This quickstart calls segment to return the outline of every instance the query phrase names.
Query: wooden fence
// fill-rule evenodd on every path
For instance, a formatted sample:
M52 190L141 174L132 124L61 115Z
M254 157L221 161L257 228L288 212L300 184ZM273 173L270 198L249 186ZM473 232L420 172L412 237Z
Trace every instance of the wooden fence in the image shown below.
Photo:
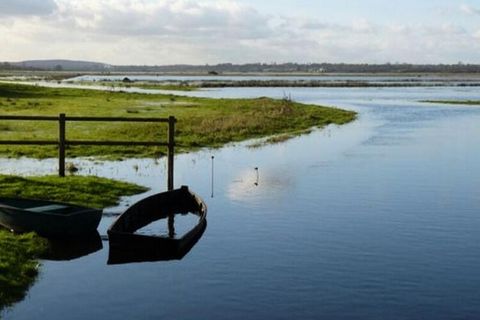
M174 136L176 119L172 116L165 118L146 118L124 117L91 117L67 116L63 113L58 116L0 116L0 120L43 121L58 121L59 134L57 141L51 140L0 140L0 145L58 145L58 152L59 166L58 173L60 177L65 177L65 160L66 146L84 145L109 146L164 146L168 147L167 160L167 186L168 190L172 190L174 186L174 155L175 141ZM82 140L68 140L66 137L66 121L103 122L159 122L168 123L168 133L167 142L151 141L104 141Z

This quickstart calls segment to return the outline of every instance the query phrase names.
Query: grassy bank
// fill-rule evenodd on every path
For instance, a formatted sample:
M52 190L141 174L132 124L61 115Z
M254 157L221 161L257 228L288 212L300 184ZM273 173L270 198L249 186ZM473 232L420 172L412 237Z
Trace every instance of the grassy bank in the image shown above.
M55 176L29 177L20 177L16 176L0 175L0 197L15 197L41 199L72 203L97 208L103 208L117 204L120 197L145 192L146 188L128 183L97 177L70 176L62 178Z
M444 104L465 105L480 105L480 100L425 100L421 102Z
M279 134L294 134L312 127L321 127L331 123L343 124L355 119L355 113L334 108L302 104L286 100L277 100L268 98L246 99L218 99L183 97L171 95L154 95L75 89L44 88L32 86L0 83L0 115L57 115L62 112L72 116L118 116L141 117L166 117L173 114L178 120L176 134L177 150L181 152L191 151L201 147L218 147L227 143ZM165 141L167 127L161 124L101 123L76 123L67 123L67 139L144 140ZM53 122L0 121L0 133L3 139L57 139L57 124ZM79 156L140 157L156 155L165 153L164 148L88 146L67 149L67 156ZM56 147L0 146L0 156L16 157L26 155L39 158L57 156Z
M35 177L26 178L14 176L0 175L0 197L20 197L62 201L100 208L115 205L121 196L131 195L145 191L144 187L107 179L94 177L82 177L78 176L61 178L55 176ZM0 229L0 310L22 299L28 289L34 282L37 276L39 263L36 259L48 250L47 242L33 233L18 235L12 233L4 229Z

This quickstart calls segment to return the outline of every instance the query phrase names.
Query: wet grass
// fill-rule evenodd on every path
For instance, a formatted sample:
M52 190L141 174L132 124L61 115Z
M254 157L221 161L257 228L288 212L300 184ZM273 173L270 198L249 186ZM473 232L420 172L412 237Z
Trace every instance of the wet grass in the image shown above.
M355 119L356 113L330 107L300 104L287 99L279 100L269 98L245 99L218 99L186 97L171 95L127 93L77 89L62 89L0 83L0 115L56 115L62 112L72 116L165 117L172 115L178 119L176 131L177 152L187 152L203 147L219 147L227 143L281 134L292 134L314 127L322 127L331 123L343 124ZM67 124L67 139L84 140L107 140L166 141L167 126L163 124L145 123L98 123L76 122ZM1 139L39 139L57 140L58 128L55 122L0 121L0 125L4 128ZM135 158L162 155L166 152L165 148L88 146L67 148L67 156L93 156L113 158ZM40 147L36 146L0 146L0 156L15 157L26 156L39 158L54 157L58 154L55 146Z

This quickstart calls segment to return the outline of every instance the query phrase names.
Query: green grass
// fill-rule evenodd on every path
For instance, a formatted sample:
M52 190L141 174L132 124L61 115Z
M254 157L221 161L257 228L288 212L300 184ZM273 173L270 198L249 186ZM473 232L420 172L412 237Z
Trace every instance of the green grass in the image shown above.
M420 102L433 103L445 104L464 105L480 105L480 100L424 100Z
M57 115L62 112L72 116L118 116L141 117L166 117L173 114L178 120L176 130L177 151L184 152L195 150L202 147L219 147L227 143L280 134L294 134L313 127L322 127L331 123L343 124L355 119L355 112L328 107L302 104L286 100L277 100L268 98L246 99L218 99L185 97L170 95L155 95L75 89L45 88L25 85L0 83L0 115ZM67 139L100 140L140 140L166 141L166 124L108 123L67 122ZM42 139L56 140L58 133L57 123L53 122L0 121L1 139ZM89 146L87 147L72 147L67 150L67 156L96 156L130 158L162 155L166 152L165 148L139 147L117 147ZM0 146L0 156L16 157L25 156L40 158L57 156L56 147L20 146Z
M120 197L145 192L146 188L132 184L99 177L71 176L62 178L57 176L27 177L0 175L0 197L10 197L31 198L43 200L48 200L72 203L97 208L103 208L117 204Z
M36 259L47 250L48 246L46 240L39 237L33 233L29 233L20 235L16 235L4 229L0 229L0 311L4 308L9 306L18 301L22 300L28 289L37 277L39 264Z
M117 204L121 196L131 195L146 191L144 187L103 178L75 176L62 178L54 176L34 177L27 178L15 176L0 175L0 197L20 197L60 201L100 208ZM28 289L37 278L39 263L37 259L48 250L48 241L32 233L18 235L0 228L0 311L23 298Z

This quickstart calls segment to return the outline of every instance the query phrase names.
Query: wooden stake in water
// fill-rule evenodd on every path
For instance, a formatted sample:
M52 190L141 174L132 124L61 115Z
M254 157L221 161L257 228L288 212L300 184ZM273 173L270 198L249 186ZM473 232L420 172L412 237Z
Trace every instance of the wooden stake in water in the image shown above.
M211 167L211 198L215 197L214 196L214 157L212 154L211 159L212 160Z

